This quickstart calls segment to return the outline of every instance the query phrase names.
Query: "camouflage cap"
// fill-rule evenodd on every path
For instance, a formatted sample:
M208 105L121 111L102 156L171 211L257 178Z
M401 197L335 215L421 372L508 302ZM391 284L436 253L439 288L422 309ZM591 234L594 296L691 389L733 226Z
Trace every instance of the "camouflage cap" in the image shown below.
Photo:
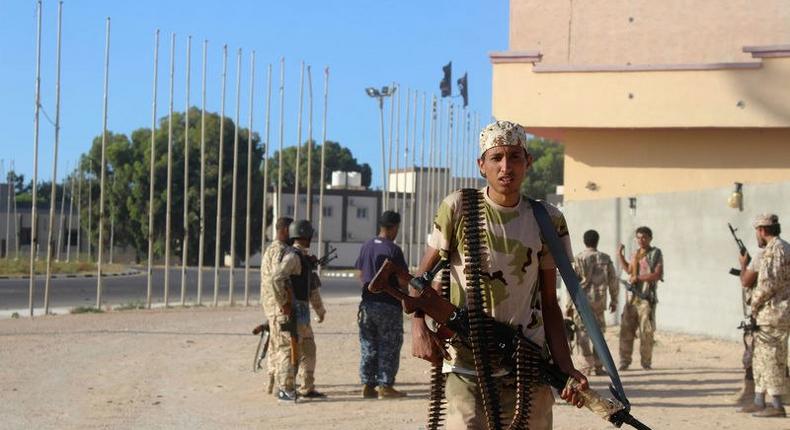
M480 148L478 156L482 156L487 150L497 146L511 145L516 146L522 146L527 152L527 139L526 132L521 125L508 121L497 121L490 124L483 129L480 134L479 144Z
M755 219L753 223L753 227L756 228L761 227L765 227L779 224L778 216L774 214L759 214Z

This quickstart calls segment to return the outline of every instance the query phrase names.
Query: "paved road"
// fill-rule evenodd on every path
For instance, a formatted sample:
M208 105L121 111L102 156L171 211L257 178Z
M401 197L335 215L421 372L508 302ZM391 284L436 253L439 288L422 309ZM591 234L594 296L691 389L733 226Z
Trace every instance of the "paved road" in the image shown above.
M69 308L95 305L96 297L96 278L63 278L51 280L50 308ZM104 277L103 282L103 303L113 306L135 302L145 302L147 291L147 278L144 272L139 275L116 277ZM16 280L0 280L0 310L28 309L29 280L25 279ZM322 292L323 298L357 296L360 287L356 278L332 278L324 277ZM181 290L181 269L170 269L168 301L170 305L180 304ZM152 303L161 304L164 300L164 268L154 269L152 280ZM213 304L214 290L214 273L212 268L204 268L203 279L202 303L208 305ZM185 297L187 302L196 302L198 268L188 268ZM234 281L234 299L237 304L244 304L244 268L235 270ZM251 302L258 302L260 288L260 275L258 270L250 268L249 277L249 297ZM220 303L228 301L229 269L223 269L220 273L218 299ZM36 277L36 284L34 292L34 307L43 308L44 284L44 277Z

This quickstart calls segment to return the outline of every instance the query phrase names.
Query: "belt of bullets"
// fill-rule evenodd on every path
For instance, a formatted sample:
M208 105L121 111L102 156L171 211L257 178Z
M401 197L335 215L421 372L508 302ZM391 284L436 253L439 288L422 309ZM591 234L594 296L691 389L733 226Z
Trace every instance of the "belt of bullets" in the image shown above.
M446 380L446 376L442 371L443 362L432 363L430 382L428 423L427 430L438 430L444 420L446 403L445 395L444 395ZM441 272L441 295L445 300L449 300L450 296L450 272L449 267L445 267Z

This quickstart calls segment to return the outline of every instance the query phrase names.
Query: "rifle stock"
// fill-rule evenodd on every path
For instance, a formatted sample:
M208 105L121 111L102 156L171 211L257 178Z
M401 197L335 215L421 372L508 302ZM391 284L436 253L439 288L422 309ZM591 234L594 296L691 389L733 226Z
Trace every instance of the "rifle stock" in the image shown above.
M406 312L411 313L419 309L440 325L436 335L444 339L456 339L468 345L468 323L464 309L457 307L443 298L440 294L429 285L430 281L446 262L441 262L429 273L419 277L414 277L387 259L368 286L368 290L373 293L386 293L402 301ZM641 430L651 430L631 415L630 410L617 400L604 398L594 390L590 388L584 391L578 390L578 381L562 371L557 365L545 359L540 362L540 369L545 381L561 392L566 385L570 385L583 395L585 406L597 415L619 427L625 423ZM506 362L512 363L514 359L516 336L521 336L531 348L541 349L539 345L524 337L519 331L508 325L494 320L492 334L495 339L494 343ZM398 287L393 286L390 282L392 275L397 278ZM409 285L414 287L407 292L402 289Z

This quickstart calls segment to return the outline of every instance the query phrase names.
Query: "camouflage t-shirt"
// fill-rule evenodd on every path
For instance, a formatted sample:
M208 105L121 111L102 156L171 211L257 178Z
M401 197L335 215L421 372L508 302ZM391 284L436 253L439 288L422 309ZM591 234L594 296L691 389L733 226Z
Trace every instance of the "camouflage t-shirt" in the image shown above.
M767 244L760 262L757 284L752 293L751 307L757 310L755 316L757 324L761 326L786 327L790 326L790 244L777 236Z
M485 239L486 250L483 260L484 283L489 287L486 302L491 305L491 317L515 327L522 326L527 337L542 345L545 339L538 283L539 269L552 269L556 266L547 246L543 242L538 225L528 200L523 196L515 207L505 207L494 203L488 196L487 187L482 189L484 196L484 224L481 228ZM451 302L459 307L465 304L464 252L463 248L464 238L461 193L456 191L444 199L437 211L428 245L439 251L443 258L449 258L451 265ZM563 244L568 258L573 259L566 221L562 213L555 206L544 204ZM471 352L451 347L451 371L474 368Z

